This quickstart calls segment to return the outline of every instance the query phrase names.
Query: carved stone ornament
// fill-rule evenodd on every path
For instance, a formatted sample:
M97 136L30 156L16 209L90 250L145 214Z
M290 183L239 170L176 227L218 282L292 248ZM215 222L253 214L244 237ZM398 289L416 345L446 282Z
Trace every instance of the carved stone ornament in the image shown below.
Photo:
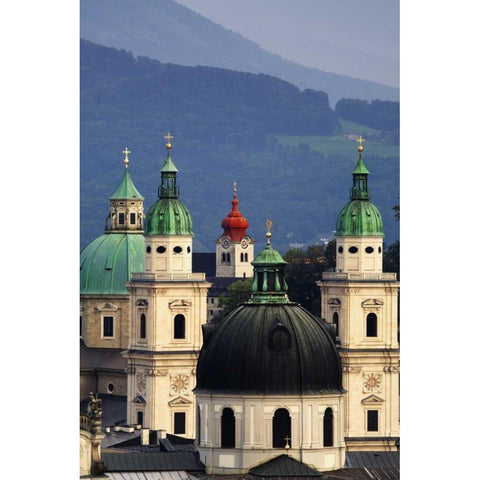
M171 395L176 395L187 394L189 389L189 375L180 374L180 375L171 376Z
M343 371L349 373L360 373L361 371L361 367L359 366L352 366L346 365L344 366L343 367Z
M144 395L146 394L146 375L144 374L138 374L137 377L137 390L139 394Z
M328 301L328 305L337 306L341 304L341 303L340 299L336 298L330 298Z
M381 389L382 375L379 373L363 373L363 393L381 393Z
M169 372L165 369L150 369L147 373L148 375L155 376L167 376Z

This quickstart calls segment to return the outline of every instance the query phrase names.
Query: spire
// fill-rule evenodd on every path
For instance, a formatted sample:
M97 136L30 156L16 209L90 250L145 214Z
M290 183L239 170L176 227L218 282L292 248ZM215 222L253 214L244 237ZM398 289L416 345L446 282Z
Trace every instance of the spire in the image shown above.
M121 182L113 194L110 198L110 200L119 199L138 199L143 200L144 198L138 191L134 185L128 170L128 166L130 161L127 155L131 153L126 147L125 150L121 152L124 153L125 157L123 161L125 165L124 175Z
M353 175L353 186L350 191L350 196L351 200L369 200L370 196L370 191L368 187L368 176L369 172L365 166L363 162L362 153L364 148L362 144L365 140L361 136L356 140L359 144L358 147L359 157L356 165L352 173Z
M221 226L224 230L223 235L229 237L231 241L236 242L240 242L245 235L247 235L246 231L249 225L247 220L238 209L237 188L237 183L236 180L233 184L233 198L231 202L232 206L231 210L226 217L222 220Z
M285 303L289 302L287 294L288 287L285 280L285 268L287 264L278 251L274 250L271 245L270 240L272 235L270 230L273 224L272 220L266 220L266 226L267 232L266 234L267 242L266 246L256 257L252 264L254 267L254 280L252 284L252 296L249 302L274 303Z
M161 185L158 194L159 198L179 198L179 191L176 185L176 175L178 171L172 160L170 155L170 151L172 147L170 140L174 138L169 132L163 137L168 140L166 144L167 156L165 162L161 169Z

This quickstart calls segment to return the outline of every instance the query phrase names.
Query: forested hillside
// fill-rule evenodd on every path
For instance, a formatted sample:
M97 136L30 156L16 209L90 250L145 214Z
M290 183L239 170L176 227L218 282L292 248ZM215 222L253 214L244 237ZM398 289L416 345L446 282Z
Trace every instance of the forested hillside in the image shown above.
M155 200L165 153L163 136L169 131L174 135L172 157L179 170L178 182L182 199L191 211L194 223L196 251L213 251L213 241L221 232L220 223L230 208L233 181L237 181L240 209L250 221L250 233L263 244L265 219L272 218L275 247L285 251L290 244L317 242L335 229L336 216L348 198L352 171L357 159L356 143L352 142L351 153L317 152L302 144L298 146L280 145L273 135L341 135L337 113L329 108L326 93L310 90L302 91L287 82L262 74L257 75L206 67L187 67L163 63L143 57L137 59L130 53L81 41L81 158L81 246L102 233L108 211L108 197L113 193L123 174L122 150L127 146L131 151L130 173L138 189L145 197L145 209ZM372 198L384 215L387 244L398 238L398 227L391 208L398 203L398 157L381 158L369 154L365 144L365 161L371 173Z
M309 88L326 92L329 96L330 104L333 108L337 100L343 97L349 97L371 100L375 99L398 100L399 96L398 89L376 83L303 66L262 49L259 45L171 0L91 0L80 0L81 38L100 44L130 51L136 56L146 56L160 61L190 66L203 65L224 68L239 71L269 74L288 81L302 89Z

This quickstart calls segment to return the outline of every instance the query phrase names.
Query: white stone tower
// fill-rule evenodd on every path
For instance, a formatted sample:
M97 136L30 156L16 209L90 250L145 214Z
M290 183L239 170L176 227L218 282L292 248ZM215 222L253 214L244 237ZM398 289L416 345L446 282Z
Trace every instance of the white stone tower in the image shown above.
M211 284L205 281L205 273L192 273L192 223L189 211L179 199L179 192L176 182L177 170L170 156L171 145L169 141L172 137L167 134L167 158L161 170L161 185L159 189L159 198L152 206L147 214L145 222L145 271L133 274L128 285L130 296L130 333L129 350L123 353L128 362L128 392L127 423L140 424L152 430L165 430L170 433L193 438L195 434L195 401L192 392L196 382L196 365L202 342L201 326L206 322L206 303L207 291Z
M236 182L234 182L234 192L232 202L232 209L223 220L221 225L224 230L223 234L215 241L216 245L216 277L248 278L253 276L253 267L251 263L254 259L254 245L255 241L247 234L248 222L238 209L238 204Z
M317 282L321 289L322 316L329 322L337 325L337 334L341 344L339 349L343 371L343 386L347 390L345 408L345 439L348 450L395 451L399 436L399 355L398 332L398 300L399 284L394 273L384 273L382 269L383 228L381 215L370 199L370 192L367 184L368 172L362 160L363 140L360 136L359 158L353 173L353 186L350 192L350 202L345 205L338 218L336 228L336 271L323 273L322 281Z

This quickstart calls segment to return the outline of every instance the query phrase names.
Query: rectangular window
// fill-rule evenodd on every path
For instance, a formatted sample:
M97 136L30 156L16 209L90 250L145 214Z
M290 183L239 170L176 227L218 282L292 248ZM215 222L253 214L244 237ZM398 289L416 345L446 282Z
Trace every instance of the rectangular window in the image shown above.
M119 213L119 224L122 225L125 223L125 214L123 213Z
M142 425L143 427L143 411L137 411L137 423L138 425Z
M375 432L378 431L378 410L367 410L367 431L371 432Z
M80 316L80 336L82 339L83 331L83 318L84 317Z
M130 223L131 225L135 225L136 223L136 214L134 213L130 213Z
M174 415L174 434L185 434L185 427L186 413L184 412L175 412Z
M114 317L112 316L104 316L103 319L103 337L113 337L113 323Z

